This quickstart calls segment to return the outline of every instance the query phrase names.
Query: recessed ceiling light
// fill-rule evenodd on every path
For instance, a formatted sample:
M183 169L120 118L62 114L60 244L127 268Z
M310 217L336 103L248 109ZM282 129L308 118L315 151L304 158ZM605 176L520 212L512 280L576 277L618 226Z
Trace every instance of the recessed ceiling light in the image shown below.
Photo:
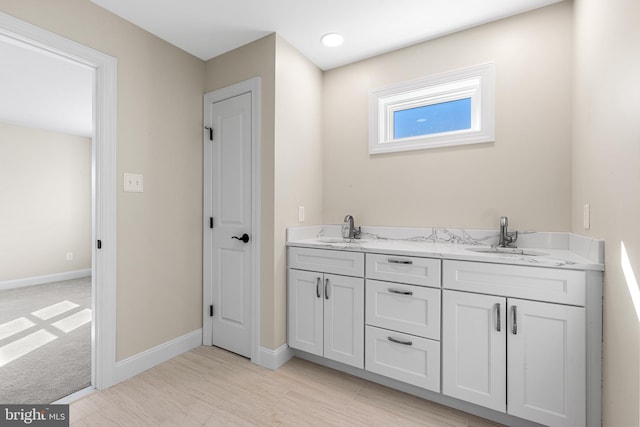
M340 45L343 44L344 39L342 35L335 33L330 33L323 35L321 38L321 42L326 46L331 47L335 47Z

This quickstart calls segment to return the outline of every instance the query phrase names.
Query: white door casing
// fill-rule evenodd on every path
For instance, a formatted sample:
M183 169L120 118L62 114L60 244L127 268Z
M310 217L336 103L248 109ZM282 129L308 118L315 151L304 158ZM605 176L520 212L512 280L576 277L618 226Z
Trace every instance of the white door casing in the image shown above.
M92 288L92 386L102 390L116 383L116 309L115 305L116 281L116 168L115 160L116 138L116 76L117 62L115 58L0 12L0 38L57 56L92 70L93 77L92 186ZM102 241L100 250L95 244L98 240Z
M205 95L204 100L204 169L203 256L203 344L216 345L250 358L255 363L259 363L259 286L260 219L259 186L259 77ZM250 239L246 243L233 237L241 238L246 233ZM209 315L213 304L213 316Z

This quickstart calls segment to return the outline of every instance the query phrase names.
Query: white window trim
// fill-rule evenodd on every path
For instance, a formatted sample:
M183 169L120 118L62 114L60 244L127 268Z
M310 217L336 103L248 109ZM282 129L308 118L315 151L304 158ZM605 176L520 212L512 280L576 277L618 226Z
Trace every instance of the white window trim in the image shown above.
M495 116L494 63L483 64L372 90L370 96L369 154L374 154L489 142L495 141ZM411 108L457 100L471 97L471 128L467 129L405 138L394 139L394 112Z

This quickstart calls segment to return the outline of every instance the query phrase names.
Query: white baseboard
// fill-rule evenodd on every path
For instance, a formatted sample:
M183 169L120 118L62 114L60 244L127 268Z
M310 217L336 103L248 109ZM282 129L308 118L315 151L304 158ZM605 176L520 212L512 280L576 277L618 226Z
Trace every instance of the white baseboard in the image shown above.
M276 370L283 365L292 357L293 357L293 353L287 344L285 344L275 350L273 350L263 347L259 347L259 359L258 363L259 365L272 370Z
M175 357L198 346L202 345L202 328L194 331L150 349L116 363L115 370L115 383L123 381L157 365Z
M17 279L4 281L0 281L0 290L4 290L24 287L42 284L82 278L91 276L92 272L91 269L85 269L81 270L78 270L60 273Z
M97 391L93 386L89 386L72 394L53 402L51 404L70 404Z

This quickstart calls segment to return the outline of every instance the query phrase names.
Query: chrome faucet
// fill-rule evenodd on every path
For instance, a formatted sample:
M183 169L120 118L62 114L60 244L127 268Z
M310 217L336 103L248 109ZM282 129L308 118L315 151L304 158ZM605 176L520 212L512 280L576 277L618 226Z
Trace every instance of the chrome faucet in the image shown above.
M515 243L518 237L518 231L510 232L507 230L508 226L508 217L500 217L500 231L498 247L508 247Z
M345 222L348 229L348 235L344 235L345 233L343 235L344 238L353 239L359 239L360 237L361 231L361 227L357 227L357 229L354 225L354 219L352 215L346 215L344 221Z

